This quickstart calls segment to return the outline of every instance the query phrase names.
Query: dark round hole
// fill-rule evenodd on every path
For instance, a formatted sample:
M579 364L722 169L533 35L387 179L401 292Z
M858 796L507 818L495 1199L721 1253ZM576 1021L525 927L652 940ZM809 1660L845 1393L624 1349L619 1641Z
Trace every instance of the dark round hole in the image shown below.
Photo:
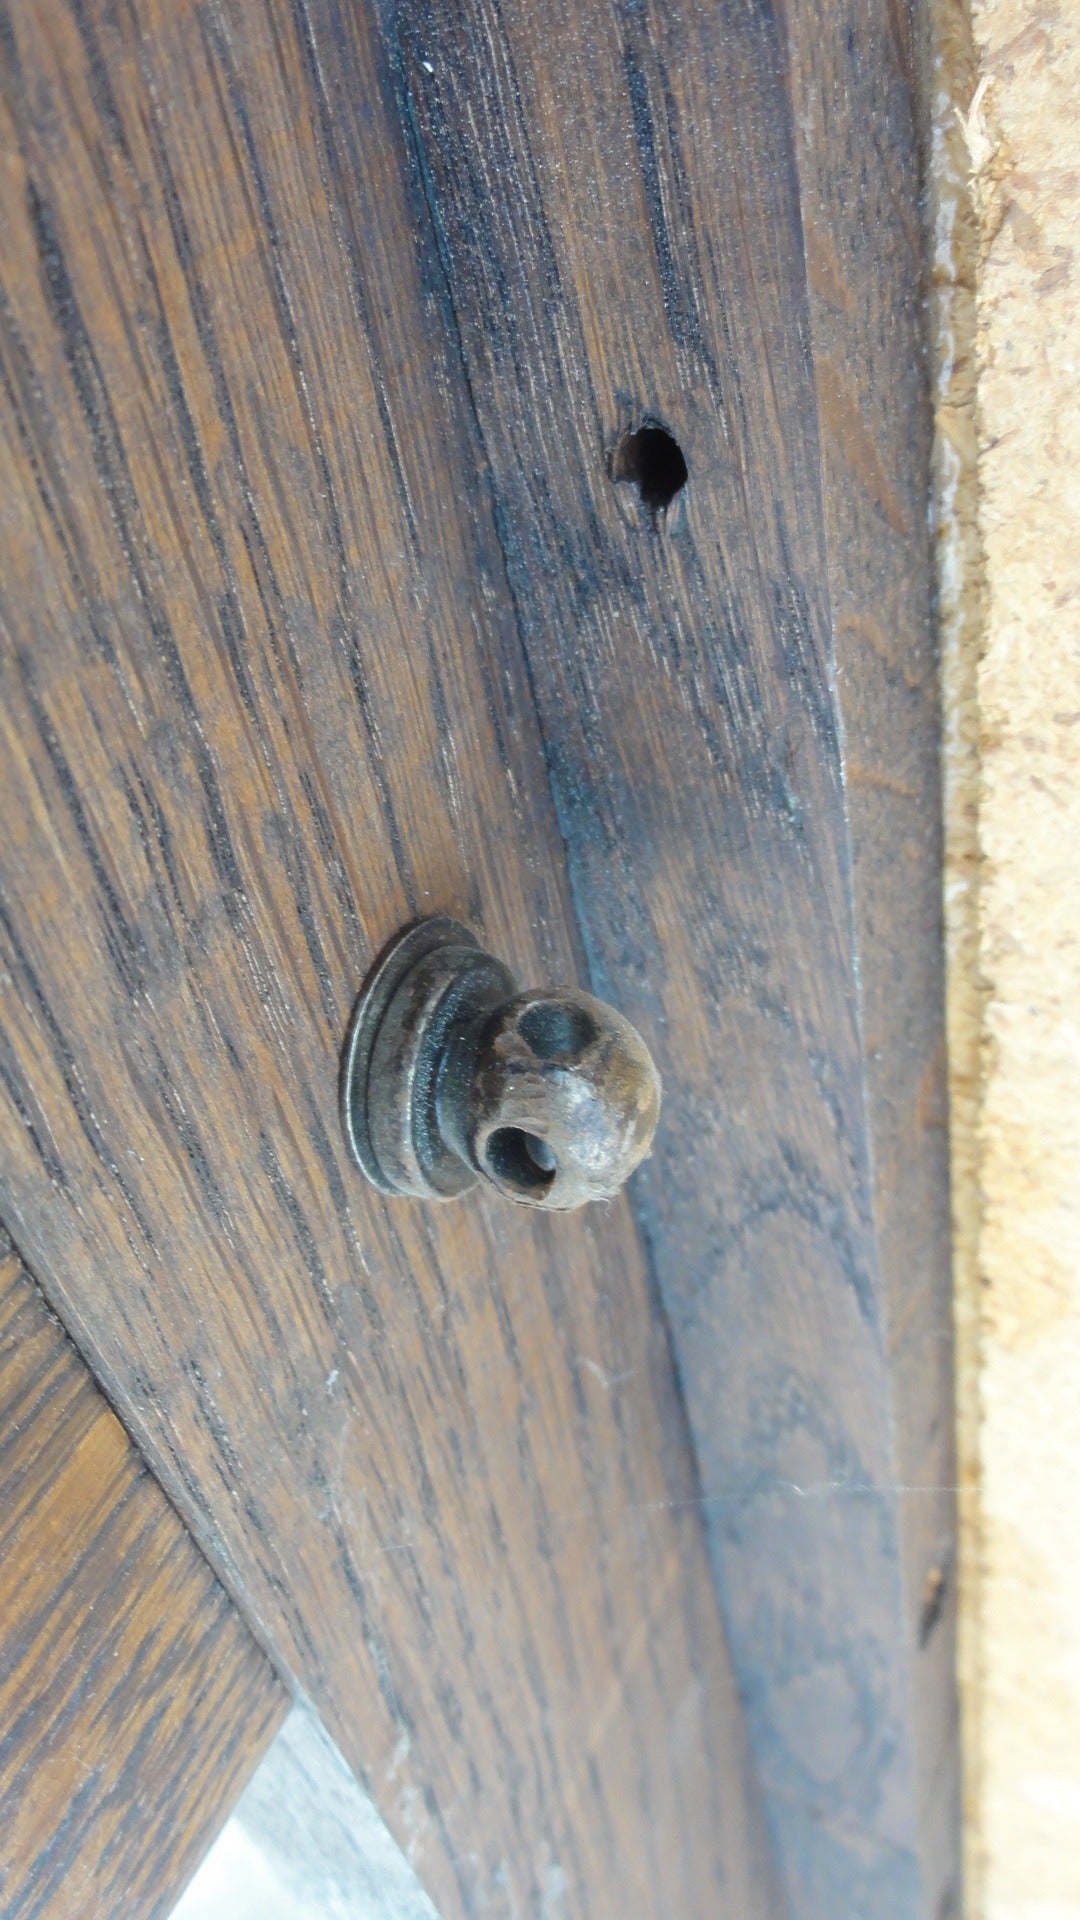
M682 451L674 437L664 428L655 424L644 424L639 428L622 436L611 459L611 478L617 482L629 482L637 485L642 502L654 517L667 509L687 482L689 469Z
M507 1127L495 1130L488 1138L485 1149L488 1165L497 1178L524 1191L535 1191L548 1187L553 1181L557 1168L554 1155L546 1142L523 1129Z
M587 1011L571 1003L555 1001L538 1001L529 1006L519 1020L519 1031L534 1055L544 1061L574 1060L596 1036L596 1025Z

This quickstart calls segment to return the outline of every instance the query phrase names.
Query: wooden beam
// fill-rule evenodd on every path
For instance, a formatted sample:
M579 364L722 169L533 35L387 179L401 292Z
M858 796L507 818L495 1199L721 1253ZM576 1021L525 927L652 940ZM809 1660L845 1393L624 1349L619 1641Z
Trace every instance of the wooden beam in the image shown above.
M929 269L922 227L917 121L927 114L916 10L878 0L849 0L827 7L791 0L785 9L822 461L826 543L845 745L845 777L875 1230L886 1312L905 1594L904 1654L911 1677L918 1838L927 1914L944 1917L961 1913L959 1717L955 1673L956 1468L953 1408L952 1287L944 1033L941 733L928 526L930 419L925 301Z
M695 1467L667 1339L629 1209L547 1220L483 1196L432 1210L382 1202L350 1167L336 1112L337 1063L352 1000L374 953L417 911L452 911L537 984L575 976L580 962L561 843L446 288L377 12L287 4L19 0L1 37L3 204L0 797L0 1197L34 1268L184 1517L280 1664L309 1696L445 1916L564 1908L569 1920L679 1912L682 1920L762 1920L776 1912L774 1880L705 1544Z
M284 1717L288 1700L280 1684L17 1257L0 1241L0 1902L6 1920L90 1920L121 1914L128 1920L165 1916L213 1839Z
M670 1315L702 1476L719 1586L793 1912L943 1912L957 1896L957 1740L948 1589L953 1533L948 1224L943 1082L938 734L927 531L927 405L920 300L923 278L909 24L902 8L679 6L502 8L403 1L390 7L403 116L412 127L481 430L594 985L625 1008L653 1041L669 1092L654 1167L638 1186L640 1216ZM620 437L649 419L669 429L690 475L666 517L620 485Z

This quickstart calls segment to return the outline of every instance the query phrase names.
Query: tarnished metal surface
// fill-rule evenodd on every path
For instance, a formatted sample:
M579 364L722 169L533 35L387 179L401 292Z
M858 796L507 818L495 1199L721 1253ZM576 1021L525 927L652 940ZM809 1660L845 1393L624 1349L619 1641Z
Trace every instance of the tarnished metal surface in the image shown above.
M355 1159L372 1183L386 1193L436 1199L454 1198L483 1178L518 1203L564 1211L613 1195L648 1152L659 1116L660 1082L650 1054L635 1029L610 1006L570 987L518 992L510 969L483 951L468 928L439 915L414 925L393 941L368 978L354 1010L343 1058L341 1092L343 1125Z

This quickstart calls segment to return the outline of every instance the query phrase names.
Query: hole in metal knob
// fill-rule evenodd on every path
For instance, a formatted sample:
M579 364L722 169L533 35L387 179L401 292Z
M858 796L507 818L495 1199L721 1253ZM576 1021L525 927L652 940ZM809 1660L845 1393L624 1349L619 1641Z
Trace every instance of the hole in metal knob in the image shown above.
M498 1179L527 1191L549 1186L555 1177L557 1163L553 1151L545 1141L523 1129L508 1127L495 1130L488 1138L485 1149L487 1163Z
M482 949L467 927L438 915L404 930L373 968L354 1010L343 1056L340 1091L343 1126L352 1154L371 1182L384 1193L434 1199L452 1199L483 1179L511 1200L560 1212L612 1196L649 1151L661 1104L659 1077L641 1036L614 1008L565 986L520 994L510 969Z
M519 1031L536 1058L547 1061L576 1059L597 1036L596 1024L586 1010L571 1003L539 999L527 1007L519 1020Z

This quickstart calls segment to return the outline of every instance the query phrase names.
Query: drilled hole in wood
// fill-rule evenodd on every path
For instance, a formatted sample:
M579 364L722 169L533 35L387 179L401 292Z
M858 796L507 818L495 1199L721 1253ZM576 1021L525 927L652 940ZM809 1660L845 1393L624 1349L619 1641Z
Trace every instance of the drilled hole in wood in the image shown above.
M642 502L654 518L668 509L688 480L688 466L679 444L666 429L657 424L647 423L623 435L611 456L610 471L612 480L636 485Z
M485 1155L492 1173L505 1184L523 1191L532 1191L549 1186L555 1177L556 1167L555 1156L546 1142L523 1129L508 1127L495 1130L489 1137L485 1149Z

